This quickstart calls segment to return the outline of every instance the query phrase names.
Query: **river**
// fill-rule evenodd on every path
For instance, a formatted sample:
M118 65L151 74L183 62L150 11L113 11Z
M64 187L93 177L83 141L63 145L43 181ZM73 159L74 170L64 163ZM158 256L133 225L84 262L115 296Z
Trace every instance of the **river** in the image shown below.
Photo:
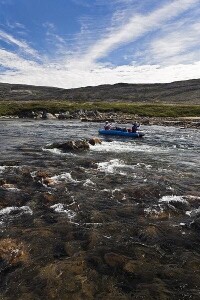
M52 149L48 146L55 142L61 142L98 136L98 129L104 124L96 123L84 123L77 120L64 121L54 120L49 121L45 120L39 121L23 119L0 120L0 224L1 240L0 245L1 299L143 299L199 299L200 291L200 205L200 130L166 126L140 126L146 135L139 139L100 136L102 143L91 147L88 151L63 153L57 149Z

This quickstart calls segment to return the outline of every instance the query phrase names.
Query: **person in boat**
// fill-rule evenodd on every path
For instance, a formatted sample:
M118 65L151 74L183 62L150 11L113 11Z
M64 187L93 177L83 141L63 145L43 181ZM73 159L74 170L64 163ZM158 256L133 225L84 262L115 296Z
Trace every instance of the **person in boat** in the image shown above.
M105 130L110 130L111 128L111 124L107 121L106 120L104 127Z
M137 132L137 131L140 126L141 125L136 122L133 122L132 125L132 132L135 132L133 133Z

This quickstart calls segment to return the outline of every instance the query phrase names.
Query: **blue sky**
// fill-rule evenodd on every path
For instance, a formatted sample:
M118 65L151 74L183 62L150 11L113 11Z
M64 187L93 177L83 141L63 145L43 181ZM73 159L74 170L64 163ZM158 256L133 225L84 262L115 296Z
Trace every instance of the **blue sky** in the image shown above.
M136 83L170 82L180 80L200 78L200 0L69 0L0 0L0 82L32 84L72 88L91 85L110 84L121 82Z

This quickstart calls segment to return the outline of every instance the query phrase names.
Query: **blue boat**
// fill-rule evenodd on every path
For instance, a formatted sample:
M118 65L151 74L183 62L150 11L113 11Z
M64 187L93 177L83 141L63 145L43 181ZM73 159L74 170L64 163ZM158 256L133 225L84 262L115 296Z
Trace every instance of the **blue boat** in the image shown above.
M121 130L114 130L116 129L112 130L112 129L107 130L103 129L99 129L99 134L108 135L124 136L126 137L137 138L144 136L144 133L142 132L129 132Z

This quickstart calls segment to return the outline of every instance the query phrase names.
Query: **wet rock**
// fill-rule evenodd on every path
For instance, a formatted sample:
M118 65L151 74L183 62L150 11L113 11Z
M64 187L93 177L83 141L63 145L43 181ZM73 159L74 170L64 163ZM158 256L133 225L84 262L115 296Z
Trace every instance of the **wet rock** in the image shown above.
M65 250L68 256L73 256L79 252L82 251L82 243L80 241L76 241L74 240L75 241L70 241L66 242L64 248L65 246Z
M38 171L37 171L35 175L33 177L37 179L39 179L51 177L51 175L48 171L40 170Z
M137 186L128 187L125 192L127 196L135 200L136 201L140 201L146 198L146 195L148 195L150 200L152 201L154 199L159 199L160 197L161 187L155 184L150 185L146 185L140 184L140 186L137 185Z
M95 210L92 210L91 212L90 221L95 224L96 222L97 224L100 223L98 224L105 222L111 221L111 219L110 215L107 215L106 213Z
M20 174L22 178L21 177L21 182L27 186L28 184L29 186L32 181L33 180L31 174L31 170L28 168L22 168L21 173L22 174Z
M0 259L6 262L8 266L15 266L19 264L20 263L27 263L29 259L29 255L27 249L23 243L17 240L9 238L5 238L7 239L2 239L0 242Z
M62 150L64 152L70 151L85 150L89 150L89 143L85 140L77 140L75 141L71 140L73 141L68 141L64 143L55 143L51 145L51 148L56 148Z
M79 256L68 259L64 261L57 261L57 263L52 263L47 265L43 268L41 268L40 273L37 279L37 282L41 280L45 282L45 287L42 292L50 299L63 299L70 294L72 299L94 299L93 296L95 292L95 285L90 281L88 279L86 275L86 266L83 255L79 255Z
M43 115L46 114L42 111L39 111L35 112L35 117L33 117L37 120L39 120L43 119Z
M166 220L167 220L171 217L170 212L166 211L159 210L161 211L155 211L149 213L151 214L148 214L148 217L152 220L156 220L158 221L161 220L159 221L164 220L162 221Z
M43 119L52 120L56 119L56 116L52 115L54 114L48 113L43 113L42 116Z
M17 186L11 183L7 183L6 180L2 180L0 183L0 187L6 190L7 189L17 189Z
M44 193L43 196L44 202L45 204L49 204L52 205L52 203L53 203L57 200L54 194L50 193L46 192L48 193Z
M130 260L124 265L123 270L123 271L129 274L133 274L138 277L142 279L144 281L148 281L155 277L156 269L156 264L154 265L145 261L142 261Z
M93 161L86 158L85 159L80 161L80 164L82 168L91 169L89 168L96 169L97 169L97 165L96 162Z
M88 240L88 244L89 242L88 247L90 249L94 249L94 248L103 244L102 237L98 232L96 229L92 229L89 235Z
M35 118L37 115L37 113L33 111L25 110L21 110L19 114L18 115L19 118Z
M139 283L137 286L137 290L132 299L141 299L148 300L159 299L166 300L173 299L173 298L167 287L165 283L158 279L154 279L153 282L149 283Z
M61 242L57 243L54 247L54 251L53 249L54 253L54 257L58 259L60 259L64 257L68 256L66 250L65 251L65 246L63 242Z
M200 231L200 217L198 218L193 221L192 222L190 226L192 227L190 228L196 229L194 230Z
M126 262L130 261L130 258L126 256L112 252L108 253L107 252L104 256L104 259L107 265L109 265L111 267L122 267Z
M58 119L62 120L66 119L70 119L70 112L68 111L64 112L58 114Z
M88 140L89 144L93 145L93 146L97 144L102 144L102 143L101 139L100 139L96 137L92 138Z
M29 194L21 193L21 191L11 189L0 189L0 209L8 207L12 207L12 206L16 207L20 207L21 206L26 205L26 203L30 200L30 196Z
M55 180L51 179L52 175L49 171L44 170L40 170L36 172L34 172L36 173L32 175L33 180L41 185L51 186L55 184Z
M6 180L4 179L0 179L0 186L4 185L6 182Z
M64 143L54 143L49 147L52 148L56 148L61 150L64 152L70 151L85 150L89 150L91 144L92 145L100 144L102 143L100 139L96 137L93 138L80 140L71 140L67 141Z
M154 225L150 225L145 228L140 230L138 234L139 234L139 236L140 240L144 242L148 242L151 243L151 242L155 243L159 238L161 234L161 233L158 227Z
M57 182L53 179L48 177L44 177L46 178L43 178L42 183L47 186L49 187L50 186L54 186L56 183Z
M187 202L175 201L170 201L169 203L170 207L171 205L176 208L176 209L184 212L189 208L189 204Z
M42 217L42 218L45 222L46 223L52 225L50 224L54 224L58 222L58 216L57 216L53 213L48 213L46 212Z

